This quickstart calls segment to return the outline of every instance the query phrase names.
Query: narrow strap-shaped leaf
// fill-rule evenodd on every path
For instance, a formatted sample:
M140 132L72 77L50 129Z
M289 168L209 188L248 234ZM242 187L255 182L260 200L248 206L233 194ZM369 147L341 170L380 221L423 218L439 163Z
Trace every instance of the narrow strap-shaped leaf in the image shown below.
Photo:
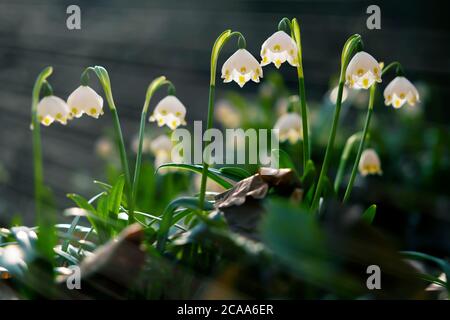
M176 209L180 207L188 208L194 210L199 210L199 202L197 197L181 197L172 201L165 209L158 233L157 244L157 248L161 253L165 251L164 250L170 228L172 226L173 214ZM206 201L204 205L204 210L212 210L214 207L211 202Z
M364 212L361 218L362 218L362 220L369 224L373 224L372 223L375 217L376 213L377 206L374 204L373 204Z
M225 178L230 178L223 175L225 174L220 173L220 171L209 168L208 169L207 174L208 178L209 178L217 183L226 189L233 187L233 184L226 180ZM202 165L181 164L173 163L167 163L158 167L156 171L157 171L163 168L174 168L191 171L197 173L201 174L203 169Z

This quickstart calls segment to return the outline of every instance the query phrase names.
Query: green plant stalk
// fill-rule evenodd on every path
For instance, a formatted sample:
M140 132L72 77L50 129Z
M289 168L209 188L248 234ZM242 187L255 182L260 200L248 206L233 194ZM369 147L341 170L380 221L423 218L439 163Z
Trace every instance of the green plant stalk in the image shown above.
M211 129L213 123L214 107L215 83L216 77L216 73L218 57L222 48L225 44L231 37L235 35L239 37L238 43L240 47L245 45L245 40L243 36L240 32L231 32L231 30L226 30L217 38L213 46L211 55L210 72L210 82L208 104L208 108L207 125L206 129ZM204 160L203 165L201 183L199 198L199 206L200 210L204 210L205 196L206 190L207 174L209 166Z
M53 73L53 67L47 67L39 74L35 82L32 93L32 99L31 114L32 122L31 126L32 130L33 155L34 177L35 210L40 231L38 245L42 255L52 264L53 259L53 248L51 244L53 237L51 233L53 229L53 221L52 212L49 210L44 210L43 200L44 190L43 164L42 153L42 147L40 129L40 125L37 114L37 108L40 98L42 87L47 78Z
M127 194L129 201L130 208L134 208L132 193L131 178L123 136L121 128L120 121L114 101L112 94L110 79L108 73L104 67L98 66L93 67L88 67L83 73L82 78L83 80L83 76L87 76L88 71L94 71L97 76L104 91L105 95L113 120L114 129L116 137L116 142L119 152L121 162L122 170L124 174L125 178L125 183ZM128 222L133 224L134 220L134 215L132 210L130 210L129 218Z
M376 89L376 83L372 85L370 91L368 111L363 131L363 136L360 142L357 155L346 191L343 200L344 203L349 199L353 186L362 152L364 148L366 137L368 133L370 122L373 111L373 107ZM404 73L402 65L398 62L395 61L384 67L381 76L383 76L390 70L395 67L397 75L401 75Z
M297 45L298 50L298 63L297 70L299 89L299 96L300 102L302 123L303 137L303 168L305 172L307 161L310 160L310 152L311 148L309 136L309 131L308 110L306 102L306 96L304 76L302 62L302 55L301 44L300 29L299 25L296 19L294 18L291 24L291 33Z
M200 209L203 210L204 206L206 190L207 174L209 167L209 165L205 162L204 161L202 171L201 184L199 198ZM207 129L211 129L213 121L214 107L214 106L215 85L211 84L209 89L208 108Z
M137 192L141 168L142 158L143 143L145 132L145 127L147 119L148 110L151 99L156 90L166 84L172 85L170 81L166 80L165 76L161 76L152 81L149 86L146 93L146 97L142 111L141 115L139 131L138 149L137 153L133 180L132 181L132 201L130 201L130 205L129 212L134 214L134 207L136 202Z
M341 57L341 66L336 106L331 129L322 166L319 176L315 192L311 206L310 212L316 212L318 208L323 186L324 180L328 170L330 159L331 161L331 153L333 148L341 110L343 89L345 82L345 72L351 56L353 53L361 43L361 36L354 34L346 42L343 49Z
M345 82L341 81L338 88L337 101L330 134L325 154L324 159L320 173L316 189L311 206L311 212L315 212L318 208L322 190L323 186L324 177L325 177L328 170L330 159L331 161L331 154L335 139L339 120L344 83Z
M358 132L349 137L346 142L344 149L342 153L339 165L334 184L334 189L336 193L338 193L339 187L341 184L342 180L345 170L351 151L352 150L354 145L357 141L361 139L362 135L362 132Z
M371 119L373 112L373 108L376 89L376 83L374 83L370 89L369 101L368 110L364 126L363 133L362 137L360 141L357 153L349 181L346 190L343 200L344 203L349 199L353 186L356 176L358 169L359 162L363 151L370 124Z
M134 207L133 200L131 192L131 181L130 174L125 146L121 129L120 121L118 115L117 110L114 105L114 107L110 109L113 118L114 128L116 136L116 142L118 146L120 155L122 169L124 173L128 198L130 199L130 207L132 208ZM132 210L130 210L129 219L129 223L134 223L134 215ZM113 104L113 101L109 102Z
M399 62L395 61L391 63L383 68L381 76L383 76L391 69L395 67L396 69L396 74L399 76L404 74L404 71L402 66Z

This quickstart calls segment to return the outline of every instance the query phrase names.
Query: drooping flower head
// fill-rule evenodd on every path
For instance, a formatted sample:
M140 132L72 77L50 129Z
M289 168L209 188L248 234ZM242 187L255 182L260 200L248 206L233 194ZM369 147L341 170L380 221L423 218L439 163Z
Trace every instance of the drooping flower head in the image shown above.
M292 144L296 143L299 140L303 139L303 133L302 128L301 117L296 113L286 113L279 118L275 124L274 129L278 129L279 133L280 141L283 142L287 140Z
M375 82L381 82L381 69L379 64L369 53L362 51L355 54L348 64L346 71L346 83L349 88L356 89L367 89Z
M154 154L155 158L155 169L165 163L171 162L171 153L173 144L170 138L166 135L160 135L151 141L149 147L150 151ZM171 170L166 168L163 172L167 172Z
M338 92L339 87L337 86L333 88L330 93L329 96L330 101L334 104L336 103ZM343 86L342 98L341 103L345 102L348 96L348 90L344 87Z
M249 81L251 80L258 83L263 76L263 72L261 67L258 61L245 49L239 49L226 60L222 68L222 73L221 77L224 81L226 83L230 82L234 80L241 88Z
M280 30L276 32L267 39L262 45L260 54L262 60L260 65L265 66L272 63L278 68L282 65L281 64L287 61L290 65L294 66L298 66L298 49L296 44L294 40L285 32Z
M114 143L109 138L105 137L102 137L96 141L95 146L95 153L100 157L105 159L109 159L114 153Z
M186 124L185 119L186 109L179 99L172 95L169 95L162 99L157 105L153 113L150 117L151 122L157 121L158 126L162 126L167 125L170 129L175 130L178 126Z
M67 103L73 116L77 118L81 117L85 113L92 117L97 118L101 115L103 115L103 98L98 94L91 88L89 86L81 85L75 90L71 93L67 100Z
M227 101L226 100L222 100L217 102L216 110L215 115L216 120L223 124L226 128L237 128L241 122L241 116L237 109L231 104Z
M66 124L71 117L70 111L68 106L64 100L58 97L50 95L41 99L37 106L37 113L38 121L44 125L47 126L51 125L54 121L56 121L64 125Z
M149 136L144 134L142 144L142 152L143 154L148 153L152 150L150 150L151 139ZM134 153L138 153L139 145L139 135L135 135L132 140L131 144L131 148Z
M402 76L398 76L392 80L385 89L384 92L385 103L387 106L391 105L395 108L401 108L406 101L410 106L414 106L420 99L419 94L415 86L406 78Z
M359 164L359 171L362 176L372 175L377 174L381 175L382 173L381 167L381 163L379 158L378 155L374 149L367 149L363 151Z

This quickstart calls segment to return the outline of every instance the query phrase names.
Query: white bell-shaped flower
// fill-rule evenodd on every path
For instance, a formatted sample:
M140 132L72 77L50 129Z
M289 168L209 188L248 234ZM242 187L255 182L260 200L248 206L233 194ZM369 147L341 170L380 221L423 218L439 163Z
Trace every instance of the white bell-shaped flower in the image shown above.
M298 66L298 50L297 46L295 42L288 34L283 31L277 31L264 42L262 46L260 54L262 59L261 64L263 66L273 63L278 69L281 65L281 64L287 61L290 65L294 66Z
M169 153L170 155L173 145L173 144L170 138L166 135L161 135L150 141L149 146L150 151L155 155L157 155L160 153Z
M109 138L105 137L101 137L96 141L95 146L95 154L104 159L109 159L113 156L115 151L114 147L114 143Z
M223 124L226 128L236 128L240 125L241 121L241 116L237 109L227 101L223 100L222 101L218 101L216 106L215 109L215 116L216 120Z
M391 105L395 108L401 108L406 101L413 107L420 99L419 94L415 86L406 78L402 76L398 76L392 80L385 89L384 92L385 103L387 106Z
M173 130L177 128L178 126L186 124L185 119L186 113L186 109L179 99L172 95L169 95L162 99L157 105L153 113L150 117L150 121L152 122L156 121L159 127L166 125Z
M47 127L55 121L60 122L64 126L71 117L70 111L68 106L64 100L58 97L51 95L52 96L47 96L40 100L37 106L37 113L38 121Z
M288 140L292 144L296 143L299 140L303 140L303 135L301 117L296 113L286 113L279 118L275 124L274 129L279 129L279 137L281 142Z
M68 96L67 103L73 116L77 118L81 117L85 113L92 117L97 118L101 115L103 115L103 98L98 94L94 90L88 86L81 85Z
M152 150L150 150L151 139L149 136L144 134L142 144L142 152L143 154L148 153ZM131 144L131 148L134 153L136 153L138 152L139 144L139 135L135 135L132 140Z
M381 82L381 69L379 63L371 55L366 52L361 51L355 54L348 64L346 71L346 83L349 88L356 89L367 89L375 82Z
M337 86L333 88L330 93L329 96L330 101L334 104L336 103L339 87ZM348 96L348 91L344 86L342 94L342 103L345 102Z
M222 68L222 74L221 78L224 79L225 84L234 80L241 88L250 80L258 83L263 76L263 72L261 67L258 61L245 49L239 49L232 55L226 60Z
M374 149L367 149L363 151L359 164L359 171L362 176L372 175L377 174L381 175L382 173L381 167L381 163L378 155Z
M153 139L150 143L150 151L154 154L155 158L155 163L154 161L155 169L162 165L166 163L171 162L171 153L173 146L171 139L166 135L161 135ZM172 171L168 168L166 168L161 171L162 173Z

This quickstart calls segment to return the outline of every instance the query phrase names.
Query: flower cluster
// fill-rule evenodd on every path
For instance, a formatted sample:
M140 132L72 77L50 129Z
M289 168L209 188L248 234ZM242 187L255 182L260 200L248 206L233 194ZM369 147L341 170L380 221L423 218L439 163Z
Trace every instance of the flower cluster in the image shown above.
M67 102L57 96L51 95L46 96L40 100L37 106L37 116L40 123L46 126L50 125L56 121L64 125L70 120L81 117L85 113L90 116L96 118L103 114L103 98L99 95L91 88L88 86L80 86L68 96Z
M103 98L88 86L81 85L69 95L67 102L57 96L51 95L45 97L40 100L37 107L37 113L38 119L43 125L48 126L56 121L64 125L70 120L74 118L80 118L84 113L96 119L103 114ZM174 130L179 126L185 124L186 109L179 99L170 94L159 102L150 118L150 121L156 121L159 126L167 125L170 129Z
M250 79L258 84L263 76L262 66L265 66L272 63L278 68L286 61L291 65L295 67L298 66L298 49L294 40L286 33L280 30L271 35L262 45L260 53L262 61L258 62L254 56L250 52L243 48L239 49L227 59L222 68L221 77L225 83L234 81L242 88Z

